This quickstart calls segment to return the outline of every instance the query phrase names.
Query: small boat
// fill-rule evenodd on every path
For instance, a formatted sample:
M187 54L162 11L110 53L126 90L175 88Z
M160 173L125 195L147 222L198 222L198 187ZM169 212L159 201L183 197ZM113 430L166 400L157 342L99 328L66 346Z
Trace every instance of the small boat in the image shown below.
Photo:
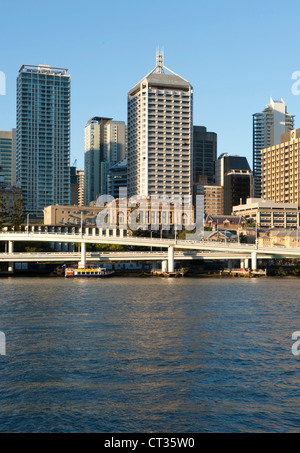
M108 278L113 276L114 275L114 271L109 271L106 269L101 267L95 266L87 266L83 267L67 267L65 270L65 278Z

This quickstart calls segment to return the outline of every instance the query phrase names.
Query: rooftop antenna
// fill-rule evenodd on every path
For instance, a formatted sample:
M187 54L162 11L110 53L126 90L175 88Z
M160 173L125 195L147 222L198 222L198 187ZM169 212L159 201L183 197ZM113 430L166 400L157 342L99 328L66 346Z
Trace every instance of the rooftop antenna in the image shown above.
M157 48L156 55L156 72L160 74L164 73L164 52L163 48L160 52L159 48Z

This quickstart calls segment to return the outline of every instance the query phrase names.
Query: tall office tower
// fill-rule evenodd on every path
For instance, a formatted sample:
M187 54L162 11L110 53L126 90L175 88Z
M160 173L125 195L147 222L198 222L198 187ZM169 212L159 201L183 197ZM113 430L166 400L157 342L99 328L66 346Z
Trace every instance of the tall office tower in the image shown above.
M78 205L80 206L84 206L84 170L82 170L77 168L76 170L76 174L78 182Z
M128 196L138 195L147 196L156 195L160 196L165 195L169 196L178 195L192 195L193 133L193 90L190 83L164 66L163 59L163 54L157 53L156 60L156 67L128 92ZM172 74L167 74L165 70Z
M77 161L75 161L73 165L73 166L70 167L70 201L71 205L83 206L84 204L84 171L77 168L76 163L77 165Z
M113 196L116 200L120 195L120 188L127 187L127 158L125 158L112 167L110 169L108 172L107 181L107 186L108 194Z
M26 211L37 216L42 216L44 207L52 204L68 205L70 201L70 78L65 68L57 68L44 65L35 66L24 65L20 68L17 83L17 132L16 145L17 149L16 164L16 173L17 185L23 189L23 199Z
M194 183L197 183L202 176L207 176L207 184L214 184L215 168L215 163L217 159L217 134L213 132L207 132L206 127L200 126L193 126L193 165Z
M266 200L272 200L278 203L296 203L300 206L300 175L299 171L300 155L300 128L282 135L280 144L262 150L262 197Z
M0 165L4 173L4 181L6 185L15 186L16 182L16 174L15 170L16 162L16 145L15 141L16 135L16 130L12 129L11 131L0 131Z
M287 108L284 101L274 101L271 97L270 104L266 105L265 109L261 112L253 115L253 165L254 187L254 194L255 198L261 198L261 150L265 148L279 144L281 135L294 129L294 118L291 114L287 113Z
M85 128L84 144L85 148L85 205L88 206L91 202L96 200L101 195L107 195L107 178L108 170L119 161L126 157L126 127L125 122L118 121L114 121L110 118L96 117L92 117L88 122Z
M218 157L216 164L216 183L224 187L224 215L231 215L233 207L242 203L246 203L247 198L252 197L253 185L253 175L247 160L246 157L234 156L229 156L225 153Z

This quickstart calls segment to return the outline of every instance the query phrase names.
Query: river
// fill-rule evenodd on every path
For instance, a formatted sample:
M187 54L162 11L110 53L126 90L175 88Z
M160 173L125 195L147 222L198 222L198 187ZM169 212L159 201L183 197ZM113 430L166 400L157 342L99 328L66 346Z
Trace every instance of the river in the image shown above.
M0 356L0 432L57 432L144 433L148 432L175 433L232 432L300 432L300 359L291 352L292 332L300 330L300 279L185 278L171 279L147 278L117 278L91 281L41 277L23 278L0 278L0 329L6 337L6 355Z

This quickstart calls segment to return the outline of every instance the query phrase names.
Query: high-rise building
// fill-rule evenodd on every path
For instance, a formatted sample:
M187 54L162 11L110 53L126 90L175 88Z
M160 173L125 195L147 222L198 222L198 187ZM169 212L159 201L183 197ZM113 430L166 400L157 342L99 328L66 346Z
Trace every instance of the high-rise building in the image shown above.
M280 144L262 150L262 197L266 200L272 200L278 203L297 203L300 205L300 175L299 171L300 167L300 128L282 135Z
M22 188L24 205L27 212L42 216L44 207L53 204L60 204L65 205L70 203L70 77L67 73L67 69L52 67L44 65L35 66L29 65L24 65L20 68L17 83L17 122L16 145L17 152L16 161L16 175L17 185Z
M233 206L235 206L246 202L247 198L252 197L253 179L253 175L247 160L246 157L234 156L229 156L225 153L218 157L216 164L216 183L224 187L224 215L231 215Z
M112 196L116 199L120 197L120 188L127 187L127 158L125 158L112 167L108 170L107 185L108 194Z
M70 199L71 205L83 206L84 204L84 171L77 168L75 164L76 163L78 163L75 161L74 165L70 167Z
M16 162L16 145L15 140L16 134L16 130L12 129L11 131L0 131L0 165L4 173L4 181L6 185L14 186L16 183L16 174L15 170Z
M254 195L257 199L261 197L261 150L265 148L279 144L281 135L294 129L294 118L291 114L287 113L287 108L283 100L275 101L271 98L269 103L262 112L253 114L253 165L254 187Z
M126 127L125 122L118 121L114 121L110 118L98 117L93 117L88 122L85 128L85 138L84 136L85 150L85 205L89 205L93 201L97 200L98 196L107 194L107 178L108 170L119 161L125 158L126 154Z
M199 182L199 178L203 176L207 176L207 184L214 184L215 168L215 163L217 159L217 134L213 132L207 132L207 128L202 126L193 126L193 165L194 183Z
M192 196L193 158L193 89L189 82L164 66L163 54L157 52L156 67L128 92L128 195L150 196L155 195L160 196L164 195L171 196L176 195L183 196Z

